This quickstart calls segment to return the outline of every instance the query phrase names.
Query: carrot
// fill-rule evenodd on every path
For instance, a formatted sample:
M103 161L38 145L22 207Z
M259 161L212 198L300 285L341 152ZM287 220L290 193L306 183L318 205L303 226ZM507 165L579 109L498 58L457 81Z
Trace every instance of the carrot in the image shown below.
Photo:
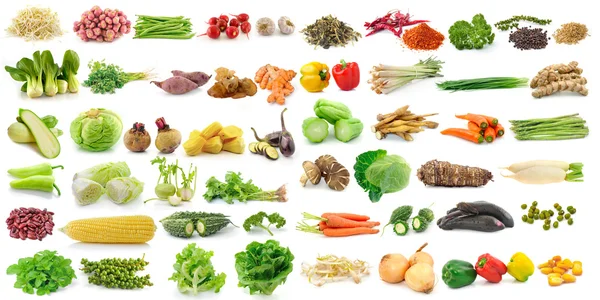
M367 221L371 218L369 217L364 215L360 215L348 213L324 213L320 216L323 218L327 218L328 215L332 215L341 217L349 220L360 221Z
M466 129L454 128L450 128L440 132L442 133L440 134L453 136L467 140L478 144L483 143L484 138L483 137L480 133L474 132Z
M495 127L498 123L498 119L496 118L484 115L479 115L484 118L485 118L490 127Z
M498 123L495 128L495 130L497 137L500 137L504 135L505 131L504 132L504 127L500 124Z
M323 231L324 229L328 228L328 227L325 221L320 221L318 225L319 229L319 231Z
M379 230L377 229L361 227L357 227L353 228L327 228L321 232L326 236L329 237L342 237L358 235L365 234L375 234L379 233Z
M484 130L483 130L475 123L470 121L469 123L468 121L468 129L474 132L476 132L482 135L484 134Z
M456 115L457 118L462 119L476 123L481 129L484 129L488 127L488 123L486 119L483 117L479 115L469 113L465 115Z
M489 143L493 142L496 138L496 132L494 128L490 127L488 127L485 131L484 136L486 141Z
M337 216L333 215L329 215L325 222L327 222L326 223L328 227L337 228L348 228L363 227L367 227L371 228L372 227L379 226L380 224L379 222L363 221L355 221L347 219Z

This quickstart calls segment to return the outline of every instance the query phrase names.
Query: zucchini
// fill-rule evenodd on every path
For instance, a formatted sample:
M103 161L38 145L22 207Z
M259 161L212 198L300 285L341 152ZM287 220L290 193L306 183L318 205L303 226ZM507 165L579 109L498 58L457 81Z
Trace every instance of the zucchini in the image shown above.
M267 158L273 160L277 160L279 157L279 153L278 153L276 148L270 146L265 150L264 154Z
M256 147L257 151L257 153L262 154L264 154L266 150L267 149L272 146L265 142L259 142Z
M402 221L400 220L393 224L393 229L396 234L400 236L404 236L408 233L409 227L407 222L406 221Z
M417 232L422 232L426 230L428 226L428 222L422 217L421 216L417 216L413 218L412 223L412 228Z
M256 154L257 152L257 148L258 142L251 142L248 146L249 151L252 153Z
M197 220L195 226L196 224L196 229L200 236L205 237L216 233L232 222L228 218L222 217L207 217L203 218Z
M432 210L428 208L423 208L419 210L418 215L419 216L429 223L430 222L431 222L435 219L434 214Z
M166 220L162 220L161 222L165 231L166 231L171 235L176 237L189 238L191 237L195 229L193 220L188 219L170 219Z
M58 140L48 127L36 114L29 110L25 109L19 109L19 117L23 122L29 129L34 138L39 150L44 157L52 159L57 157L60 153L61 148Z

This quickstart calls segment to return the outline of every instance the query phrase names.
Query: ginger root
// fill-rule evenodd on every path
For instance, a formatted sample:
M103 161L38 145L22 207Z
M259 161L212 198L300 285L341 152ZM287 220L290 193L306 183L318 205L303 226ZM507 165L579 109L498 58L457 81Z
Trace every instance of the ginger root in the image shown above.
M533 77L530 83L530 87L536 89L532 92L532 96L536 98L540 98L544 96L548 96L561 91L570 91L579 93L587 97L588 91L585 86L587 79L580 75L583 73L583 69L578 67L578 62L573 61L568 64L557 64L551 65L539 71L537 75Z
M438 127L438 123L424 120L427 117L436 115L438 113L422 115L416 115L408 110L408 104L391 113L385 114L380 114L376 117L379 122L371 127L372 132L375 133L376 138L380 140L386 138L390 134L394 134L400 137L406 141L412 141L414 140L411 133L416 133L424 131L423 127L433 129Z
M216 74L215 78L216 82L207 92L209 96L217 98L230 98L237 99L255 95L257 91L256 84L251 79L247 78L240 79L235 75L235 71L222 67L215 70Z
M255 75L254 82L258 83L260 88L270 90L271 92L267 99L267 103L273 103L275 102L281 105L285 104L285 97L289 96L294 90L294 88L291 84L291 80L296 76L296 72L292 70L285 70L268 64L258 69Z
M539 87L532 92L532 96L536 98L540 98L546 96L548 96L561 91L567 91L576 92L584 96L588 96L588 89L584 85L579 83L575 80L568 80L564 81L556 81L551 83L544 86Z

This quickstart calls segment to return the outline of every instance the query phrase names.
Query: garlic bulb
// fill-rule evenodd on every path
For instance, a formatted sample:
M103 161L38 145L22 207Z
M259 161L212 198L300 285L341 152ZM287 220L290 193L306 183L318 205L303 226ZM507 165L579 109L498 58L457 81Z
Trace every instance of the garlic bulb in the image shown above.
M287 17L286 16L282 16L278 21L278 26L282 34L288 35L294 32L295 28L295 26L293 22Z
M264 36L268 36L273 34L275 30L275 24L273 20L269 18L265 17L259 19L256 24L256 27L259 34Z

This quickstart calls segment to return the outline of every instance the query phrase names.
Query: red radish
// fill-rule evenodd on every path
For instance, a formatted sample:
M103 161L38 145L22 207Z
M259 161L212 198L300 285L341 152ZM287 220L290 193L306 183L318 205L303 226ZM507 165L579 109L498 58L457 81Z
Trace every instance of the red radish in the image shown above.
M249 40L249 36L248 34L251 30L251 24L248 22L246 21L241 23L240 28L241 32L245 33Z
M243 22L247 22L249 19L249 15L245 13L242 13L238 15L230 14L235 17L239 20L239 21L243 23Z
M212 25L217 25L217 21L220 19L216 17L212 17L208 20L207 24Z
M228 22L222 19L219 19L217 22L216 26L220 29L221 32L224 32L226 30L228 23Z
M203 36L205 35L209 37L210 38L215 39L219 38L221 32L219 28L215 25L210 25L212 26L209 26L206 33L200 35L198 36Z
M239 30L238 27L233 26L229 26L225 31L228 37L228 38L232 39L236 38L239 34Z
M229 24L230 26L239 27L240 25L240 21L238 19L234 18L230 20Z
M219 16L219 19L226 21L224 22L229 22L229 17L226 15L223 14Z

